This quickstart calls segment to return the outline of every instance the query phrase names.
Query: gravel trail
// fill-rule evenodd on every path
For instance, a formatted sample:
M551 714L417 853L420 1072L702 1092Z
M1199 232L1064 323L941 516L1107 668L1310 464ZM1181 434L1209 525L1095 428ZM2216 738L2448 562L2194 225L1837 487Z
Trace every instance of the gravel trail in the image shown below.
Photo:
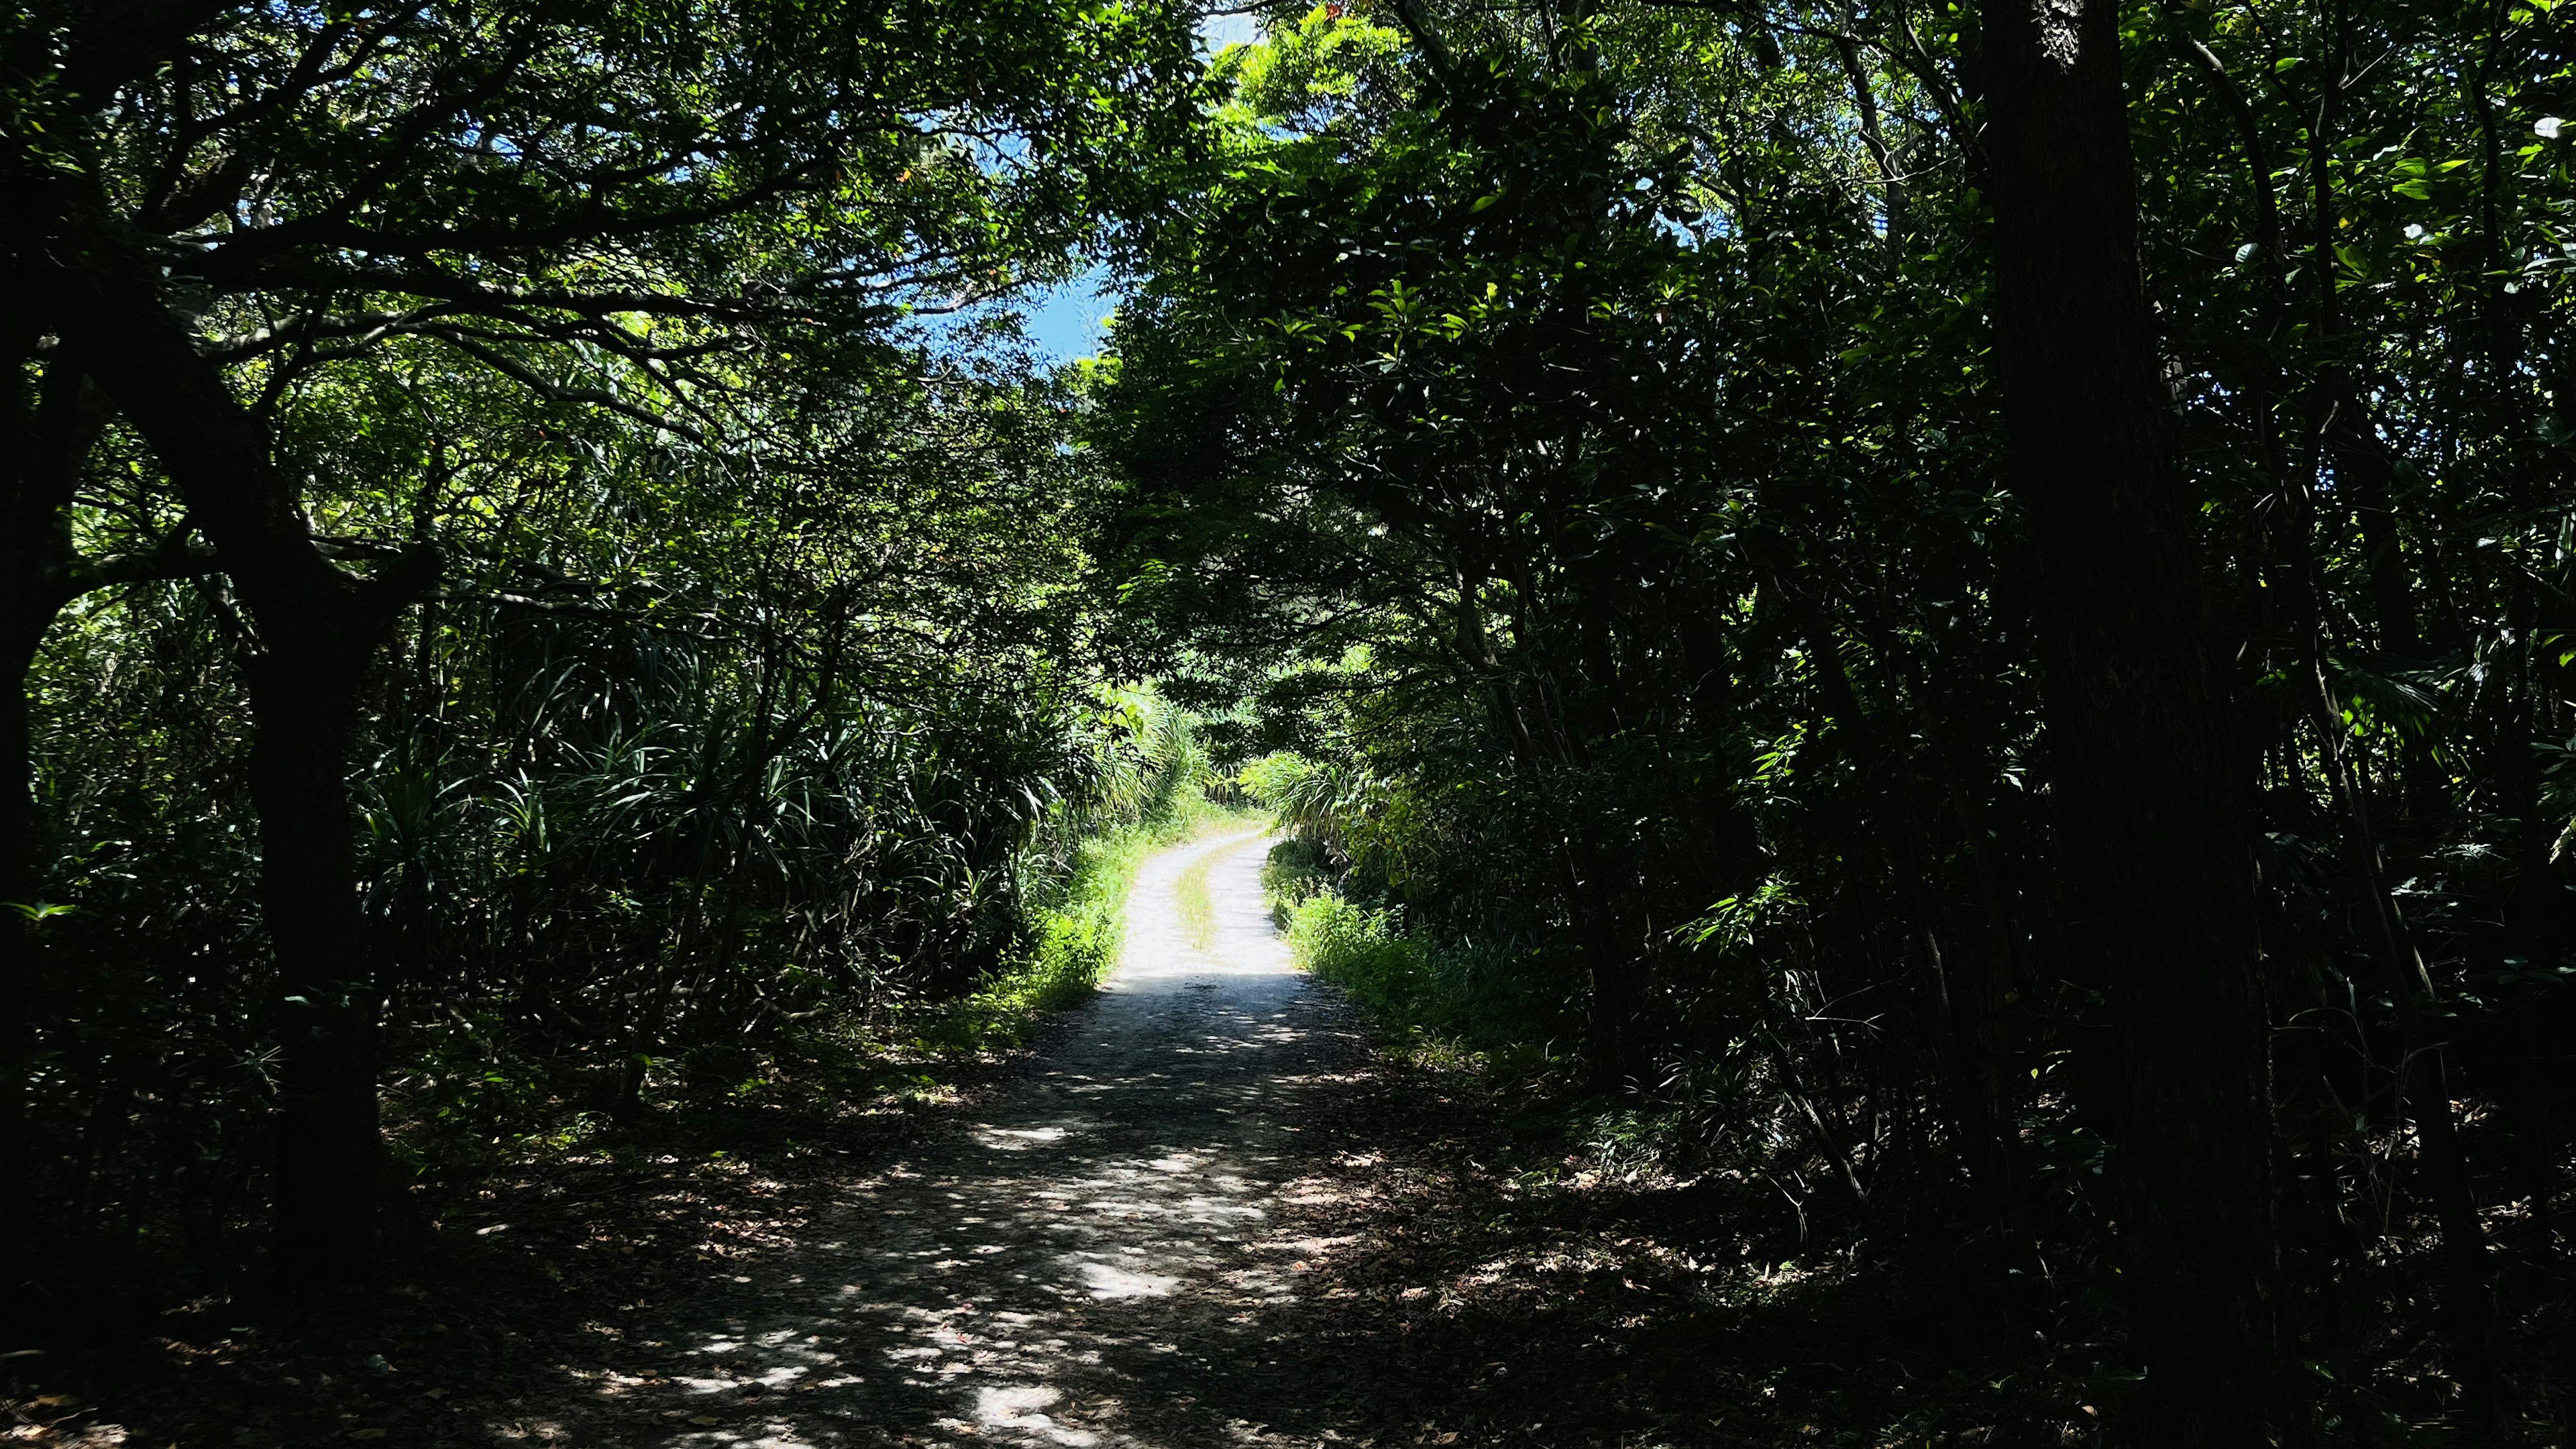
M1107 1449L1302 1443L1238 1416L1288 1385L1229 1395L1222 1387L1297 1369L1279 1340L1298 1304L1302 1260L1329 1252L1298 1208L1332 1192L1314 1112L1366 1063L1365 1039L1340 1002L1294 969L1264 910L1258 877L1266 836L1238 832L1180 846L1147 862L1130 899L1124 958L1097 998L1051 1031L1034 1067L971 1124L847 1184L802 1244L745 1264L732 1287L635 1336L632 1370L585 1373L597 1399L530 1438L686 1449L719 1446L1039 1445ZM1215 921L1206 950L1189 940L1174 888L1202 860Z

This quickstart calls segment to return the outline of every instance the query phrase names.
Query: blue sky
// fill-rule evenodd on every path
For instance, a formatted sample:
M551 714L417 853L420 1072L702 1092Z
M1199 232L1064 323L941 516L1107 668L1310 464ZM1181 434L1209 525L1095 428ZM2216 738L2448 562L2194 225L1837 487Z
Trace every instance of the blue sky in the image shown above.
M1104 336L1106 318L1117 306L1117 294L1103 290L1109 280L1105 271L1096 268L1067 283L1035 293L1026 302L1026 330L1042 359L1064 361L1095 355ZM1209 53L1259 39L1259 22L1252 14L1218 13L1201 19L1198 32Z
M1104 333L1106 316L1117 306L1117 295L1102 290L1109 279L1104 271L1096 268L1063 285L1035 293L1027 303L1025 329L1040 356L1053 362L1096 355Z

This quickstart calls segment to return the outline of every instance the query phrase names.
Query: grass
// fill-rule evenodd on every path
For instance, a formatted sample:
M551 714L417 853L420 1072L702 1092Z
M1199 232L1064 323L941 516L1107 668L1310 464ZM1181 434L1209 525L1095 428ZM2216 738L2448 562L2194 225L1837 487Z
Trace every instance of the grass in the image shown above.
M919 1038L924 1046L977 1051L1003 1050L1020 1045L1046 1016L1085 1000L1116 964L1124 940L1125 904L1139 867L1148 856L1203 829L1220 813L1194 796L1167 816L1112 830L1083 841L1077 849L1074 867L1057 901L1032 913L1027 939L991 979L967 998L933 1007Z
M1405 937L1396 911L1366 909L1329 891L1311 894L1288 910L1288 939L1298 964L1340 987L1373 1016L1388 1024L1429 1024L1427 1019L1437 1008L1438 984L1429 970L1424 943Z
M1210 868L1227 851L1209 851L1193 861L1176 880L1174 889L1177 908L1187 937L1194 948L1206 952L1213 948L1215 925L1212 900L1207 886Z
M1561 984L1549 979L1547 962L1527 942L1440 940L1408 928L1401 908L1371 908L1345 898L1292 841L1274 850L1263 881L1298 966L1339 987L1370 1018L1392 1051L1416 1065L1493 1073L1501 1080L1545 1074L1556 1062L1548 1042L1561 1033L1566 1011Z
M1047 1015L1080 1003L1116 965L1124 939L1125 903L1144 859L1172 845L1266 818L1218 806L1194 795L1168 816L1095 836L1081 845L1073 873L1057 903L1034 912L1027 944L984 986L964 999L938 1007L919 1038L926 1047L983 1051L1019 1046ZM1204 949L1214 928L1204 872L1212 857L1193 864L1177 886L1183 918L1194 940Z

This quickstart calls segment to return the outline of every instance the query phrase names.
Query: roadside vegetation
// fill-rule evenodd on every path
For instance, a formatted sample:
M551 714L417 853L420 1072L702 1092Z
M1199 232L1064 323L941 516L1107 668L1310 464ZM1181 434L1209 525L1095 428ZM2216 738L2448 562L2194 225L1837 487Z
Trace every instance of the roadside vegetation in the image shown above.
M1601 4L1502 11L1404 2L1286 14L1225 63L1224 164L1153 242L1088 429L1125 492L1124 593L1176 696L1231 708L1217 750L1296 835L1272 867L1299 953L1409 1043L1523 1092L1557 1148L1694 1183L1757 1250L1979 1305L1991 1334L2040 1347L2009 1380L2056 1387L1966 1428L2032 1443L2097 1422L2134 1442L2553 1442L2569 1415L2569 1099L2553 1062L2576 1005L2567 793L2570 468L2562 371L2570 86L2562 18L2536 9L2085 5L2085 65L2064 73L2050 7L1988 2L1955 11Z
M1665 1402L1721 1392L1747 1308L1913 1303L1954 1410L1871 1409L1811 1426L1862 1443L2553 1444L2576 1416L2576 1276L2565 1235L2576 1120L2576 390L2576 10L2537 0L1965 0L1939 7L1790 0L1391 0L1226 6L1195 0L445 0L416 4L27 0L0 27L0 610L0 1362L19 1369L374 1310L404 1286L454 1306L493 1263L615 1284L620 1203L671 1216L670 1263L724 1258L712 1188L858 1156L977 1091L1117 954L1117 905L1143 851L1248 798L1282 823L1268 878L1290 938L1484 1134L1419 1212L1559 1180L1627 1184L1674 1252L1738 1276L1604 1319L1607 1282L1530 1295L1631 1334L1684 1323ZM1094 358L1042 354L1020 314L1103 281L1117 301Z

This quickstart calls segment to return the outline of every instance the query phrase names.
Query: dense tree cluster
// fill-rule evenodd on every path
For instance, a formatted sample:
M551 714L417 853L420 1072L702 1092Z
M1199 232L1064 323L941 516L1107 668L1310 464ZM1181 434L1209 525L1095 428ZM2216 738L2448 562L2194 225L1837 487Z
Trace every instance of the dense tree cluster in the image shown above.
M1820 1252L1968 1252L2001 1311L2140 1443L2394 1442L2410 1421L2505 1439L2570 1413L2565 1253L2576 777L2576 403L2561 399L2576 226L2576 55L2551 0L1992 0L1939 6L1739 0L1362 0L1307 9L1077 0L426 0L413 4L30 0L0 20L0 591L0 1282L10 1330L70 1341L88 1316L213 1280L291 1299L364 1279L399 1189L512 1135L633 1113L653 1080L911 999L960 997L1042 948L1097 965L1099 920L1050 917L1089 830L1155 813L1203 762L1179 702L1294 836L1275 872L1301 935L1367 997L1625 1121ZM1046 368L984 309L1106 261L1126 285L1107 359ZM1264 38L1210 55L1202 26L1257 12Z
M1502 1054L1543 1050L1693 1142L1713 1170L1777 1187L1805 1234L1893 1246L1974 1222L1995 1292L2085 1374L2145 1377L2124 1399L2143 1443L2248 1443L2445 1412L2475 1435L2564 1413L2551 1346L2568 1329L2554 1201L2565 1188L2571 645L2566 378L2569 50L2544 5L1769 6L1621 3L1480 7L1392 1L1277 15L1267 44L1230 54L1222 155L1141 264L1092 433L1126 489L1116 546L1135 643L1212 701L1256 695L1233 740L1346 898L1421 1012Z
M1011 348L928 348L918 319L1003 298L1140 208L1141 158L1187 150L1202 72L1187 14L1071 5L624 4L624 0L236 6L197 0L22 5L0 24L0 341L15 379L0 413L7 666L0 861L8 1035L0 1045L0 1233L12 1330L58 1337L178 1268L230 1282L264 1233L268 1279L284 1289L363 1276L397 1175L383 1149L388 1103L412 1166L441 1141L528 1128L512 1105L589 1071L630 1104L648 1063L904 993L955 993L1014 947L1086 815L1117 806L1149 764L1076 662L1079 477L1063 434L1071 398Z

